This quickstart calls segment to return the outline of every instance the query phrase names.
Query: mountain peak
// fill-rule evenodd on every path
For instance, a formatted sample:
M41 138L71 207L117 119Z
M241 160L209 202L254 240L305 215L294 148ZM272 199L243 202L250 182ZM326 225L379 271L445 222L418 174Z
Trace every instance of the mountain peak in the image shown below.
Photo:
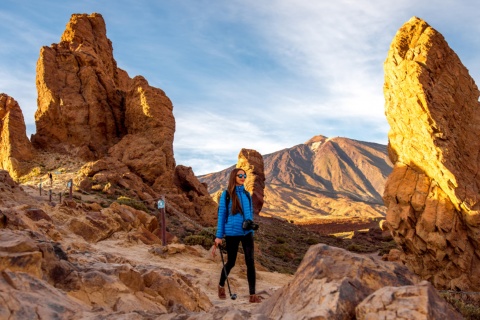
M316 135L304 143L306 145L314 152L325 142L329 140L330 139L322 135Z

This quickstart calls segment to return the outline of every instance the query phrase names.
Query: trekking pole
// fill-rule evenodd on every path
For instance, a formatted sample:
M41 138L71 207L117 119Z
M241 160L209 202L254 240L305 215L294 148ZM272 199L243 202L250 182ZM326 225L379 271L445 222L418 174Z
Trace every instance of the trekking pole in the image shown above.
M219 245L220 252L223 268L224 273L226 277L227 284L230 296L232 300L236 300L237 296L236 294L232 294L231 291L228 278L227 272L225 266L222 250L220 246Z

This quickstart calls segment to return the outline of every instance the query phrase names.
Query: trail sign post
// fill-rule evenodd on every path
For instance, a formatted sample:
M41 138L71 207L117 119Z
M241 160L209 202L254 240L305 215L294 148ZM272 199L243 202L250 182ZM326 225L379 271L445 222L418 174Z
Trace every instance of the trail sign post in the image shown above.
M73 196L72 193L73 183L72 179L70 179L67 184L67 186L69 189L69 197L71 201Z
M165 199L163 195L162 194L161 199L158 200L157 204L157 208L158 208L160 212L161 223L162 245L165 246L166 246L166 231L165 212Z

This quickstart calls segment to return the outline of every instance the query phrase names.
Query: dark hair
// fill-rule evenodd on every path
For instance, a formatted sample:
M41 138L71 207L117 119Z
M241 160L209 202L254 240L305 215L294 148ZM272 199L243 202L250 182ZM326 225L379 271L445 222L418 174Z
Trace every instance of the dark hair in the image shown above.
M236 168L232 170L230 174L229 179L227 190L230 196L232 206L231 207L231 212L232 214L236 214L242 212L243 214L243 211L235 189L236 185L236 177L238 173L238 172L242 171L246 173L244 169L238 168Z

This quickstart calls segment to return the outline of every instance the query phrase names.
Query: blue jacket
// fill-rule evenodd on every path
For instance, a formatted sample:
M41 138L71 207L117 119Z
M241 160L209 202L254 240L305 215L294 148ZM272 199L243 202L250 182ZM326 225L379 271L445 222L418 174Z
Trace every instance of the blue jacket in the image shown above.
M244 213L244 217L241 213L233 214L231 213L232 199L230 198L228 209L228 214L225 206L226 202L226 197L227 191L224 191L221 196L219 201L218 212L217 230L216 237L218 238L222 238L225 236L241 236L245 235L249 233L253 233L253 230L244 231L242 227L243 221L249 219L253 221L253 204L249 200L246 195L244 191L244 185L240 186L236 186L235 189L237 195ZM227 214L229 215L227 223L225 223Z

